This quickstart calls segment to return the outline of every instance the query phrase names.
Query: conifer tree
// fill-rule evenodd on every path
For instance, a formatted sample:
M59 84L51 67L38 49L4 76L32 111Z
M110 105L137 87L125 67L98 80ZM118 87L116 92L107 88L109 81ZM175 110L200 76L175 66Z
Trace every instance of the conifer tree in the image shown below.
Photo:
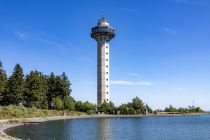
M3 102L3 96L4 96L6 91L7 77L6 73L3 68L2 63L0 60L0 105L4 105Z
M31 71L29 75L26 76L25 84L24 101L25 106L29 107L46 108L47 108L47 100L46 96L47 90L47 83L46 78L41 72L35 71Z
M60 91L61 99L63 100L65 96L69 96L70 95L72 91L70 87L71 84L69 80L68 79L68 78L65 73L64 71L61 76L60 85Z
M48 91L47 96L48 104L49 108L52 108L52 99L57 97L61 98L62 102L63 101L65 97L70 95L71 91L72 91L70 87L71 84L69 80L68 79L68 78L64 72L61 76L55 76L54 73L50 73L52 74L48 77Z
M7 92L4 94L3 99L4 105L8 105L12 104L15 105L19 105L21 103L22 99L22 97L24 89L24 76L22 66L21 68L20 64L17 64L14 69L12 74L9 78L7 84Z
M55 75L53 74L55 73L51 73L49 77L48 75L47 83L48 87L47 97L48 103L48 108L52 108L52 99L58 94L56 88L57 90L57 83L58 83Z

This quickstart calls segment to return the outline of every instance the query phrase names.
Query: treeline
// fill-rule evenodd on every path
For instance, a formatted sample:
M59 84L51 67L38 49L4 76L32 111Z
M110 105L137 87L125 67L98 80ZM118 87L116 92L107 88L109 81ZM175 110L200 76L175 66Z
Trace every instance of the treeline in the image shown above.
M72 90L71 89L71 84L67 77L65 73L62 73L62 75L54 75L56 74L52 73L49 75L45 75L38 71L32 71L28 74L25 76L22 68L19 63L15 66L11 76L7 77L6 71L3 69L2 62L0 62L0 105L4 106L11 105L30 107L35 107L41 109L66 109L73 110L74 108L75 101L74 100L70 95Z
M71 90L71 85L70 81L64 72L60 75L56 75L52 72L50 75L46 75L36 70L32 71L28 74L24 75L23 70L20 64L17 64L14 68L11 76L8 77L5 70L3 68L1 60L0 62L0 106L6 106L11 105L29 107L29 108L34 107L40 109L51 109L62 110L75 111L86 112L89 114L101 113L102 112L108 114L145 114L149 113L151 114L154 112L148 105L143 103L141 99L138 97L133 98L132 101L118 106L115 106L113 102L104 103L98 106L94 104L87 101L85 102L73 100L75 99L71 97L72 88ZM187 108L176 108L171 105L165 108L164 112L179 113L198 113L205 112L199 107L190 106Z
M132 99L132 102L129 102L125 104L123 104L117 107L111 102L107 103L104 103L98 107L98 111L101 112L103 112L107 114L121 114L125 115L130 114L144 114L151 113L153 112L151 108L146 104L145 105L139 97L136 97Z
M170 106L165 108L164 111L164 112L179 113L203 113L204 112L200 107L190 106L186 107L188 108L179 107L181 108L176 108L171 105Z
M53 109L62 110L66 109L70 111L77 111L86 112L90 114L94 114L98 112L103 112L109 114L144 114L148 109L148 112L152 112L148 105L144 105L144 103L137 97L132 100L132 102L125 104L123 104L117 107L112 102L101 104L100 106L96 106L96 105L87 101L85 102L79 101L75 101L71 96L72 89L71 88L71 84L68 78L64 72L62 75L55 75L53 72L49 75L45 75L37 70L33 71L26 75L24 75L23 70L20 64L17 64L14 68L11 76L8 77L5 70L3 69L2 62L0 62L0 105L3 106L14 105L18 106L31 107L35 107L39 109Z

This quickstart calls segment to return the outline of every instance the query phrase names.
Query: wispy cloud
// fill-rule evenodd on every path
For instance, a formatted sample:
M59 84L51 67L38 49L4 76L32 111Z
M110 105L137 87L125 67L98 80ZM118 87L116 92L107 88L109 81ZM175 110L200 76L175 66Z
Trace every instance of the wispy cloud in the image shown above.
M35 32L30 31L26 32L27 31L22 32L24 31L13 31L13 34L20 39L26 41L26 40L28 41L43 44L39 46L47 46L57 49L58 52L63 55L70 51L71 50L78 51L78 47L71 42L62 40L58 40L56 37L56 39L51 37L51 36L41 31L33 31Z
M162 29L165 31L165 32L170 34L171 35L176 35L177 33L177 31L173 29L165 27L165 28Z
M175 89L173 90L179 91L183 91L185 89L181 87L177 87L172 89Z
M138 73L132 73L134 72L129 73L131 72L126 72L126 74L136 77L141 77L142 75Z
M136 82L124 80L114 80L110 81L110 84L113 85L120 85L135 86L150 86L153 84L151 82L143 81Z
M21 32L14 32L15 36L19 38L20 39L26 39L27 35L25 33Z

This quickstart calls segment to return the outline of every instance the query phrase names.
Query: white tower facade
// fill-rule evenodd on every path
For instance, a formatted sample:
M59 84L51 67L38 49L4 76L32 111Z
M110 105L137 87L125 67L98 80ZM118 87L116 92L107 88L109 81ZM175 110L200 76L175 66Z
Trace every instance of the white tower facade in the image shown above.
M110 90L109 81L110 81L109 76L110 75L109 68L110 67L109 62L109 41L113 38L115 37L115 33L114 28L112 28L109 24L107 19L103 18L98 20L98 24L97 26L92 28L91 37L95 39L97 42L97 105L99 105L105 102L109 102L110 101L109 96L109 88Z

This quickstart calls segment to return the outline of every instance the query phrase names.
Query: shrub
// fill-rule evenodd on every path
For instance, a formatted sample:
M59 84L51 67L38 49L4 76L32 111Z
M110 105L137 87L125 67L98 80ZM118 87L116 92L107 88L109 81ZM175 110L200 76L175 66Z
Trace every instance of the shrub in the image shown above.
M55 97L57 98L53 98L52 101L54 109L58 109L59 110L63 109L63 102L60 97Z

